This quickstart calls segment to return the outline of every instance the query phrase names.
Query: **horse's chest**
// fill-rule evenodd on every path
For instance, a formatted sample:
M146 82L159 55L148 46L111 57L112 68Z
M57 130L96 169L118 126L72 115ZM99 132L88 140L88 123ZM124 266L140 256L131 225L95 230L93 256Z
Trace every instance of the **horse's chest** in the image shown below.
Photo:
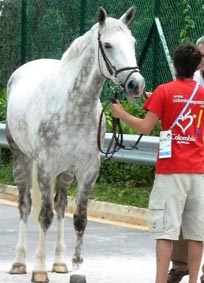
M68 128L63 130L58 137L58 140L56 144L56 150L57 150L63 154L65 152L68 154L75 156L78 153L84 152L85 153L88 151L95 150L97 147L97 130L89 128L90 129L82 128L78 127L77 131L76 129L73 125Z
M74 133L76 134L73 136L67 137L67 139L57 146L56 150L53 151L53 155L49 155L48 159L49 158L50 158L55 161L54 162L56 166L58 166L59 171L62 171L68 168L81 168L84 166L94 157L94 159L98 157L99 155L98 149L97 146L96 138L90 139L89 137Z

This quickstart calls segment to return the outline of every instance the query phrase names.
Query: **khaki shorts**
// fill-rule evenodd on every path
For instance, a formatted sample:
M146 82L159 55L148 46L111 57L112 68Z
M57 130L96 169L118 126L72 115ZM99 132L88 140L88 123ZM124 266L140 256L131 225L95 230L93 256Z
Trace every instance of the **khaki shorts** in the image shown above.
M199 241L204 241L204 174L157 174L155 178L153 189L150 196L149 207L149 226L150 230L154 235L155 239L161 239L178 240L180 232L182 228L183 238L187 239Z

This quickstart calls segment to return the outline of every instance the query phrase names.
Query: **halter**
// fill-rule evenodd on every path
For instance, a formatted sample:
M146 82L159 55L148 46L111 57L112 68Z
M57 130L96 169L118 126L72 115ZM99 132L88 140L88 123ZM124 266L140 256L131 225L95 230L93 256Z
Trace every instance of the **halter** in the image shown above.
M125 90L125 85L131 75L135 72L140 72L138 66L130 67L125 67L117 70L113 64L112 66L112 64L105 53L101 40L101 34L102 33L98 32L98 45L100 52L101 50L101 54L106 65L107 69L112 77L114 78L114 82ZM132 70L128 75L124 83L122 83L118 80L117 75L122 72L128 70ZM108 79L102 72L100 66L99 53L98 55L99 67L102 75L107 79Z
M101 153L105 154L105 160L108 160L112 158L113 154L122 148L128 150L137 149L137 145L138 145L143 135L141 134L135 144L129 147L124 146L123 143L123 133L120 121L120 119L112 117L112 130L113 134L110 142L106 151L102 150L101 143L101 128L103 116L106 108L109 103L107 103L105 107L104 107L102 111L99 119L99 123L97 139L98 148ZM104 61L106 65L107 69L112 77L115 79L113 80L117 87L121 88L121 89L125 90L125 85L131 75L135 72L140 72L138 66L132 67L125 67L117 70L111 63L106 54L103 48L102 43L100 39L102 34L98 33L98 44L99 48L98 51L100 50ZM117 77L117 75L121 72L126 71L128 70L132 70L128 75L124 83L121 83ZM102 72L100 66L99 53L98 55L99 67L102 75L108 80L111 80L105 76ZM112 103L117 103L116 100L117 98L117 94L115 93L113 98L112 99Z

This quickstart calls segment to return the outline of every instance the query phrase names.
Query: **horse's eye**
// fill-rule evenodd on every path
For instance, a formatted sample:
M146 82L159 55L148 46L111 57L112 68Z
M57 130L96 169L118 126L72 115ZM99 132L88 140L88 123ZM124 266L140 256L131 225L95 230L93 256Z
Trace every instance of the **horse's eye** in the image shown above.
M104 46L106 49L111 49L112 47L110 43L106 42L105 41Z

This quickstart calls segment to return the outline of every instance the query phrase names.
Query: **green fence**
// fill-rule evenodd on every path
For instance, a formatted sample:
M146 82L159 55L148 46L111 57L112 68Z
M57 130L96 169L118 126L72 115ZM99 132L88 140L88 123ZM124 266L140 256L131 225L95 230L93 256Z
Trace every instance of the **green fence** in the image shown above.
M145 78L148 91L154 88L159 84L171 80L172 76L171 56L175 47L183 40L189 40L195 42L204 32L204 7L203 0L167 0L169 1L151 0L104 0L102 1L92 0L0 0L0 89L4 88L11 73L19 66L27 61L39 58L60 58L69 45L74 39L87 30L96 22L96 14L99 6L103 6L106 10L108 14L114 17L118 17L132 5L137 6L136 18L131 27L133 33L137 40L136 52L142 73Z

